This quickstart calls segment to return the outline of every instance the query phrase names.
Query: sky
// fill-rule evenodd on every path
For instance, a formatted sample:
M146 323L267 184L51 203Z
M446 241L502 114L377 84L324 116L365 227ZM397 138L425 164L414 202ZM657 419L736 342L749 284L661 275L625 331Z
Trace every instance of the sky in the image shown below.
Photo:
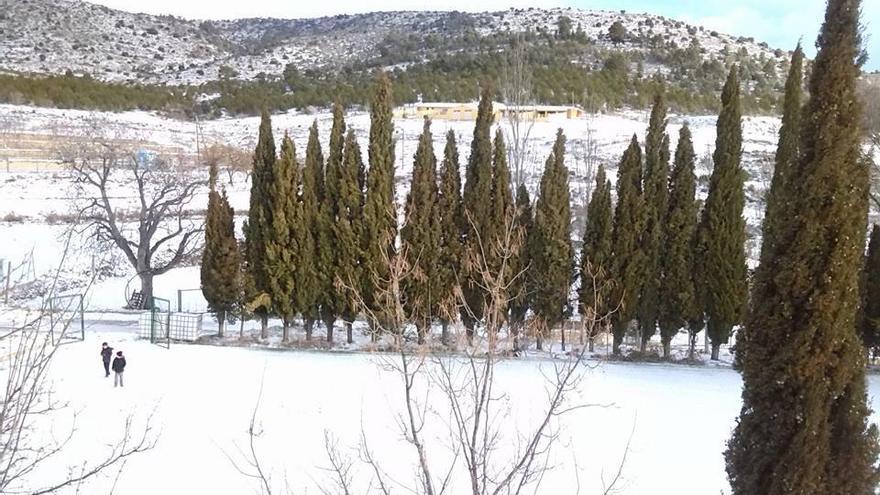
M298 18L382 10L501 10L513 7L550 6L569 6L587 9L623 10L658 14L686 21L732 35L753 37L774 47L791 50L801 38L809 56L814 54L814 42L823 17L825 0L546 0L438 0L416 2L409 0L335 0L320 2L281 0L185 0L153 0L147 3L140 0L91 0L96 3L123 10L174 15L197 19L225 19L245 17L265 17ZM863 20L867 39L865 45L870 57L865 69L880 70L880 0L863 0Z

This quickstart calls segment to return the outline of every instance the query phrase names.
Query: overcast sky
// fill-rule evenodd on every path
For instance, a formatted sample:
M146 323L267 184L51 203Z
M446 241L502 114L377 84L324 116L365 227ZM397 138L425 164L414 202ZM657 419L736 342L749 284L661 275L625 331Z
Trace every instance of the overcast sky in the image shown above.
M168 14L197 19L224 19L246 17L275 17L288 18L311 17L378 10L500 10L512 7L550 6L572 6L581 8L625 10L660 14L698 24L733 35L752 36L777 48L792 49L801 37L806 48L812 56L814 42L823 17L825 0L737 0L717 1L695 0L435 0L429 2L416 2L404 0L335 0L319 2L300 0L150 0L91 0L117 9L158 14ZM866 46L871 57L866 67L871 70L880 70L880 34L872 36L880 24L880 0L864 0L863 5L863 22L866 28L867 41Z

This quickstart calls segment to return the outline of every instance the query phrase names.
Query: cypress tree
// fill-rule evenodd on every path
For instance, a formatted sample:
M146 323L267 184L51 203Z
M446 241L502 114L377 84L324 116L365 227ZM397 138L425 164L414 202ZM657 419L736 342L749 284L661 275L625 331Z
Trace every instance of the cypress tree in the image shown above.
M646 139L645 152L644 197L644 214L645 226L643 234L642 247L644 251L644 270L643 281L639 298L638 314L641 352L645 352L649 340L655 334L658 320L660 300L660 285L662 280L661 259L664 231L664 219L667 207L667 186L669 171L669 140L666 132L667 112L662 86L655 98Z
M482 89L469 157L467 165L463 196L463 210L465 229L465 267L466 279L463 288L465 304L461 312L469 340L473 337L475 323L483 318L483 308L485 301L485 295L479 284L482 280L482 275L476 265L484 247L486 237L491 227L488 224L491 218L492 176L492 159L493 149L491 139L491 128L493 120L492 99L492 90L489 84L485 83Z
M252 163L251 186L248 219L244 230L246 241L246 267L253 286L254 296L270 293L266 263L266 237L272 223L271 211L268 204L269 190L273 181L272 173L276 159L276 154L270 116L267 110L263 108L257 142ZM258 307L254 312L261 319L261 339L268 339L268 308Z
M528 240L533 237L534 217L530 198L527 188L522 183L518 186L515 204L516 222L516 237L519 254L512 259L511 280L509 288L509 326L513 341L512 345L514 353L520 352L520 337L525 327L526 316L531 307L532 295L530 291L531 251Z
M747 271L745 259L745 222L743 215L745 200L743 187L745 174L741 166L742 144L741 110L739 96L739 81L737 68L733 65L722 92L722 106L717 125L716 149L713 156L714 166L709 185L708 195L702 216L700 230L700 250L702 270L705 282L703 298L707 322L707 330L712 346L712 359L717 361L721 343L727 343L733 327L741 322L747 301Z
M336 199L337 218L333 228L336 256L337 282L349 287L359 287L362 276L361 262L363 255L360 242L362 236L363 218L363 182L364 166L359 145L353 129L349 129L345 138L343 160L339 177L338 195ZM353 343L352 326L358 312L357 302L349 290L337 290L339 314L345 323L348 344Z
M319 230L322 226L322 213L323 207L321 199L323 168L323 158L319 142L317 124L313 121L308 140L300 187L299 228L296 233L302 262L297 267L297 304L303 318L307 341L311 341L315 322L320 316L320 304L326 300L327 280L327 269L332 273L332 249L328 252L326 246L320 244Z
M862 276L863 284L862 306L859 318L860 331L863 343L869 353L876 355L880 344L880 227L876 223L872 228Z
M486 244L487 264L493 276L501 277L499 286L506 286L512 274L511 250L515 248L518 253L518 246L514 245L513 233L515 232L515 208L511 188L511 175L507 160L507 152L502 131L498 128L494 140L490 219L487 225L487 233L483 239ZM495 320L499 325L506 319L508 295L506 290L504 294L498 294L498 299L493 305L496 311Z
M430 120L426 117L415 155L410 190L407 196L405 207L405 223L401 230L401 242L410 271L410 276L405 280L402 288L405 300L404 307L417 328L419 345L424 343L437 307L435 290L436 282L434 274L438 256L439 227L436 206L438 193L437 189L436 160L433 149L433 137L430 130Z
M610 276L612 261L612 224L613 216L611 196L611 184L607 179L604 167L600 164L596 177L596 185L588 206L585 223L579 269L580 285L578 291L579 313L585 325L589 325L590 332L588 336L589 352L594 350L594 340L597 333L605 323L608 315L616 306L613 302L611 288L612 281Z
M335 285L337 276L339 251L334 237L335 223L337 219L337 202L339 194L340 171L342 158L345 122L341 104L337 102L333 106L333 121L330 137L328 158L325 165L319 141L316 122L313 128L314 140L312 165L315 169L317 179L319 202L319 208L314 228L314 241L318 264L319 280L318 303L320 317L326 329L326 341L331 344L334 340L334 325L340 311L341 300L345 297L340 294Z
M664 216L665 233L661 255L663 276L661 285L660 314L660 328L664 357L670 357L670 343L679 330L695 318L698 311L694 275L695 270L693 250L698 212L695 196L696 184L695 171L695 157L690 129L686 124L680 129L672 173L669 179L669 194L668 209Z
M456 312L460 304L456 289L459 284L459 267L461 263L463 250L463 236L464 226L459 158L454 130L448 130L440 176L437 213L440 218L438 260L435 273L437 290L436 297L439 305L438 314L442 325L441 342L445 345L449 345L448 324L456 319Z
M612 300L618 303L617 311L612 315L613 333L613 354L620 354L620 347L628 327L635 316L643 271L644 255L640 245L641 233L644 227L643 199L641 193L642 152L636 136L634 135L618 166L617 191L617 204L615 209L612 234L613 266L613 275L616 282Z
M281 318L283 327L282 342L286 344L289 340L289 327L296 313L295 294L296 268L301 262L298 258L299 254L297 248L296 233L301 227L297 222L297 211L299 207L296 194L298 183L298 166L295 156L295 145L286 133L281 144L280 154L273 171L273 181L270 186L268 200L272 221L266 240L266 265L272 308L273 312Z
M792 170L786 220L776 225L775 244L768 261L775 268L756 294L748 319L748 350L742 358L743 404L740 418L726 452L727 470L734 494L765 494L866 495L876 493L878 441L876 426L868 424L869 410L866 395L864 352L856 329L859 269L864 247L868 198L869 168L861 155L859 131L860 109L855 92L861 57L858 0L829 0L817 44L818 50L808 87L810 96L803 117L798 166Z
M397 212L394 200L394 151L392 110L393 102L391 81L385 72L380 72L377 77L371 108L371 122L369 142L369 168L366 180L366 200L364 210L365 230L364 228L365 279L364 300L375 314L380 314L383 308L378 307L379 288L377 283L388 278L390 268L389 264L395 253L395 243L397 228ZM370 322L375 326L377 322Z
M540 190L535 209L534 229L533 262L534 269L531 274L536 285L533 306L539 324L537 345L541 350L543 333L562 323L568 311L568 298L573 271L573 252L570 233L571 218L570 207L570 192L568 180L568 171L564 163L565 137L560 129L557 134L553 150L547 160L540 184ZM561 348L565 349L564 330Z
M755 271L753 291L756 295L764 291L763 285L767 283L767 278L772 276L774 270L768 262L772 258L780 224L785 222L788 212L791 174L796 169L799 156L803 98L803 52L799 43L792 57L785 92L782 121L779 133L773 176L766 200L766 209L762 227L762 241L759 268ZM739 366L747 349L748 335L748 327L744 327L737 337L736 361Z
M230 207L225 191L221 194L216 191L217 164L212 162L210 172L210 188L205 229L205 244L200 272L202 290L210 311L214 312L218 322L218 336L223 338L226 321L233 321L233 313L239 301L240 279L240 259L238 245L235 237L234 220L234 210Z

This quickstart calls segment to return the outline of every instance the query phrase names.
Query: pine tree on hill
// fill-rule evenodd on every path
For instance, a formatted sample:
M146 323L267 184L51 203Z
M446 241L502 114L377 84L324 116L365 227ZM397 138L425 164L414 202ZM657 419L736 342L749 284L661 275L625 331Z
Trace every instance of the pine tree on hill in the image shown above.
M365 228L364 233L364 262L365 267L364 300L374 313L379 314L384 309L377 306L378 290L377 283L388 279L389 265L395 254L395 243L397 231L397 214L394 195L394 147L392 113L393 101L391 81L385 72L380 72L377 77L371 108L371 122L369 142L369 169L367 173L366 200L364 211ZM374 328L379 322L370 322ZM374 339L378 336L373 332Z
M662 280L661 259L668 191L667 187L669 171L669 140L666 132L667 116L665 97L661 86L655 98L646 139L645 154L644 195L644 212L645 228L643 233L642 246L644 253L644 276L639 299L638 316L640 332L640 351L645 353L648 341L656 332L659 313L660 297L660 285Z
M573 273L573 253L570 230L571 221L568 170L564 163L565 145L565 137L560 129L557 134L553 150L547 160L540 184L540 192L535 206L533 257L533 278L535 282L535 289L533 306L538 323L537 338L537 347L541 350L544 333L563 323L564 319L569 311L568 297ZM565 350L565 332L562 331L562 349Z
M725 456L733 494L867 495L876 493L880 475L877 468L878 438L876 425L869 425L870 410L866 395L864 349L856 327L860 265L863 257L868 206L869 168L862 155L859 130L861 113L855 90L862 56L859 21L859 0L829 0L817 45L818 50L809 79L809 98L803 116L799 160L790 177L785 220L775 224L774 246L767 260L773 267L771 282L756 290L748 318L748 348L741 361L743 380L743 407Z
M328 262L328 254L325 247L320 245L319 230L321 219L322 203L319 192L322 188L323 157L319 143L317 125L315 121L310 130L299 191L299 223L300 227L297 231L297 239L302 259L311 261L298 264L297 270L297 304L303 318L307 341L311 341L315 322L321 317L320 304L326 300L327 274L321 270L332 269L332 259Z
M628 327L635 317L638 304L638 297L644 269L644 253L641 247L641 233L644 228L644 209L641 191L642 159L641 149L635 134L628 148L624 153L618 168L617 189L617 204L615 208L612 235L613 267L613 276L616 281L612 298L618 305L617 311L612 315L613 333L613 354L620 354L620 347Z
M516 220L516 237L519 253L513 260L511 272L512 276L509 291L510 302L509 307L509 326L513 341L512 345L514 354L520 351L520 338L524 331L527 314L531 307L532 295L530 290L531 272L531 251L528 240L533 237L534 217L531 201L528 191L524 184L520 184L517 189L515 206Z
M251 178L250 204L247 223L244 230L246 241L246 267L253 285L254 296L270 293L266 263L266 237L272 223L271 212L268 207L269 189L273 181L272 172L277 158L269 113L264 109L262 113L257 143L254 154ZM268 308L260 307L254 311L261 321L261 339L268 339Z
M671 341L680 329L697 317L697 295L694 280L694 241L698 212L696 200L695 156L689 127L685 124L680 130L672 173L669 179L669 191L668 208L664 216L665 234L662 246L661 259L662 277L659 320L664 357L669 358Z
M405 299L404 307L416 326L418 334L418 343L423 344L437 310L435 269L438 257L439 227L436 205L438 196L436 170L436 160L433 149L433 137L430 130L430 120L426 117L415 155L410 191L407 196L405 207L405 223L401 230L401 243L411 274L405 281L402 288Z
M437 288L438 314L442 326L441 341L444 345L449 345L448 325L457 318L457 314L460 303L456 288L459 284L460 267L462 262L464 221L462 207L460 165L454 130L448 130L443 161L441 166L437 213L440 217L439 234L439 252L435 275Z
M613 300L611 269L613 261L612 256L612 231L613 213L611 197L611 185L607 178L604 167L600 164L596 177L596 186L591 196L587 211L579 267L579 275L580 285L578 290L579 312L584 325L589 325L588 343L590 352L593 352L595 336L606 326L606 316L613 312L616 306Z
M777 243L778 224L784 223L789 214L788 209L791 199L786 196L790 193L791 172L796 169L799 155L803 99L803 52L799 43L792 57L786 86L782 122L779 135L773 175L766 200L766 212L762 227L762 240L759 269L755 272L753 290L756 295L766 290L763 285L772 283L772 277L775 270L769 263ZM738 365L747 351L748 341L748 326L737 337L737 347L736 358Z
M712 346L712 359L717 361L721 344L727 343L733 327L742 321L748 296L747 275L745 256L744 181L745 173L741 166L742 148L742 130L738 71L735 65L730 72L722 93L722 106L717 125L716 149L713 156L714 166L709 185L708 195L702 216L700 230L700 247L701 263L705 282L703 298L707 322L707 330Z
M336 257L337 283L347 287L359 287L362 277L361 263L363 255L361 247L363 224L363 205L364 201L363 178L364 167L360 148L353 129L349 129L345 138L343 160L340 172L338 194L336 201L337 218L333 229ZM345 324L348 344L353 342L352 325L358 313L358 307L350 290L340 288L337 292L339 313Z
M860 331L863 343L869 354L873 353L876 357L880 344L880 225L873 225L863 270L863 287L862 306L859 318Z
M463 210L465 229L465 261L464 265L465 278L462 289L464 293L465 305L460 312L469 338L472 337L476 323L484 317L482 313L485 300L485 295L479 285L482 276L475 264L484 246L487 234L491 228L488 224L491 218L492 166L493 149L491 139L491 128L493 120L492 99L492 89L488 83L484 83L481 95L466 172L463 196Z
M217 166L215 161L210 167L210 189L205 230L205 244L200 272L202 292L208 304L209 311L214 312L218 322L218 336L223 338L226 321L234 321L234 312L239 302L240 280L240 259L238 245L235 235L234 220L234 211L229 205L225 191L221 194L216 191Z
M280 156L276 161L272 175L273 181L270 186L268 200L272 221L266 240L266 267L270 291L269 293L273 312L282 319L282 343L289 343L289 328L297 312L295 301L296 267L301 263L296 240L296 233L301 227L297 222L297 211L299 207L296 192L298 184L298 166L295 156L295 145L286 133L281 144Z

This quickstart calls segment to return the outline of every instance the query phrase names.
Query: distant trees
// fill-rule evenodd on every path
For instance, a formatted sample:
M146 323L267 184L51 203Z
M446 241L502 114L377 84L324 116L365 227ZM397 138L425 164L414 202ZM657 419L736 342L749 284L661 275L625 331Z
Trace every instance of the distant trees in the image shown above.
M617 44L622 43L626 40L627 35L627 31L621 21L615 21L609 28L608 34L609 38L612 42Z

